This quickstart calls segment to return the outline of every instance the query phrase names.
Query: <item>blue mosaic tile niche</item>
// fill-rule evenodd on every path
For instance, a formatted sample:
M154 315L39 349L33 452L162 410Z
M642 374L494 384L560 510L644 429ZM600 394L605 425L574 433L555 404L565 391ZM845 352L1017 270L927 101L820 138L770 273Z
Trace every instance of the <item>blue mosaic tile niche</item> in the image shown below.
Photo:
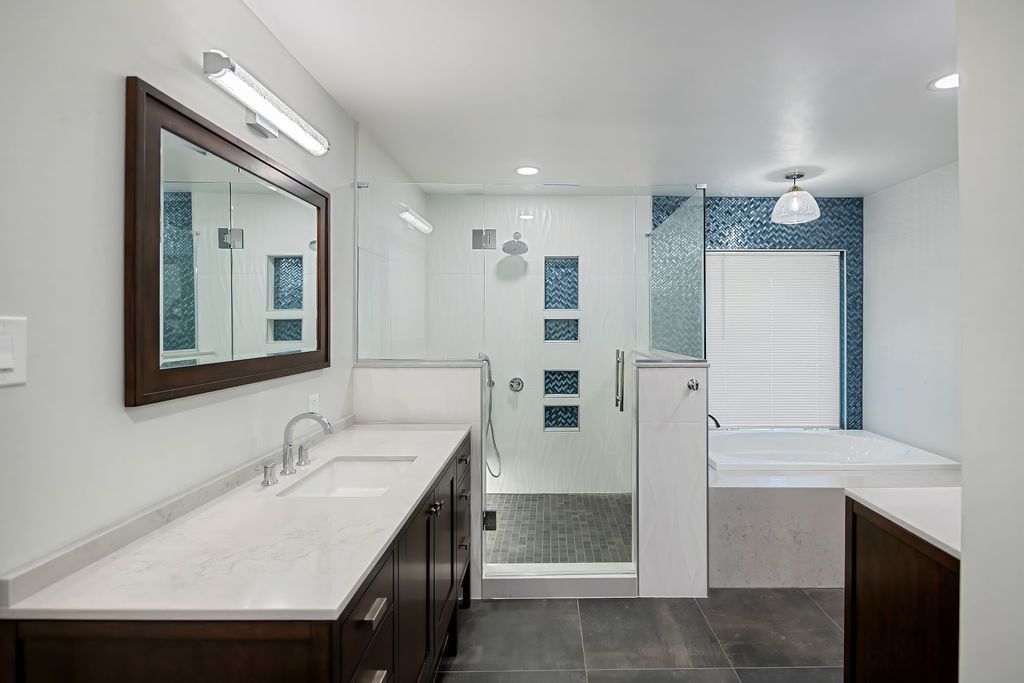
M191 192L164 192L163 197L163 252L162 256L163 278L163 350L167 351L197 349L194 248Z
M548 396L579 396L579 371L573 370L544 370L544 394Z
M562 405L558 406L544 406L544 429L579 429L579 406L571 405Z
M705 357L703 308L704 298L704 200L702 192L688 198L655 196L652 201L652 231L649 242L650 285L650 331L652 348L698 358Z
M272 321L272 337L273 341L301 341L302 337L302 319L276 319Z
M278 310L303 309L303 258L299 256L273 257L273 307Z
M545 257L544 286L544 309L571 310L579 309L579 262L578 257Z
M544 341L570 341L575 342L579 340L579 319L544 319Z
M844 427L850 429L862 429L863 307L863 199L849 197L817 197L822 217L812 222L796 225L781 225L772 223L770 217L777 197L706 197L706 249L711 250L778 250L783 249L840 250L844 252L845 284L843 305L845 352L843 380L843 403ZM677 197L654 197L654 228L675 210L683 201Z

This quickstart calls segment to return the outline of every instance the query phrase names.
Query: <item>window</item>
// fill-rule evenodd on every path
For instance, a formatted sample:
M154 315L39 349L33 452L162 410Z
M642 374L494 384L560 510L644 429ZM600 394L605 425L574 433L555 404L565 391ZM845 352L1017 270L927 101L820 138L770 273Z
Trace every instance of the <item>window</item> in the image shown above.
M709 410L727 427L839 427L841 422L842 357L841 254L837 252L755 251L707 253L707 350L709 363Z

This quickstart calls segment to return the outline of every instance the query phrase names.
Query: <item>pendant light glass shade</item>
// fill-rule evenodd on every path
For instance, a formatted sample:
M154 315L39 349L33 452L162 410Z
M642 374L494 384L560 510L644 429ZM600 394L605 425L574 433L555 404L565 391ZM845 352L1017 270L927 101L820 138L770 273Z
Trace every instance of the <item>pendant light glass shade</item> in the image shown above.
M820 217L820 209L814 197L808 192L796 185L796 180L802 178L805 174L796 172L787 175L786 178L794 181L793 187L778 199L773 210L771 219L773 223L791 225L813 221Z

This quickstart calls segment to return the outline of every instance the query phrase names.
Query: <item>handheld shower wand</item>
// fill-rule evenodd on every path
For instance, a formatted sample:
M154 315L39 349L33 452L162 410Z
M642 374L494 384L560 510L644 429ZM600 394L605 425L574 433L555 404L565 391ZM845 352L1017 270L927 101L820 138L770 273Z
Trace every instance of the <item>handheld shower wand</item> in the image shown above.
M486 370L486 385L488 389L487 417L486 421L484 439L484 452L483 456L486 469L491 476L497 478L501 476L502 469L501 456L496 440L492 418L493 388L495 384L492 374L491 362L488 356L481 352L478 357L483 363L483 365ZM488 432L490 435L491 442L494 448L497 464L497 474L492 468L486 453L486 445Z

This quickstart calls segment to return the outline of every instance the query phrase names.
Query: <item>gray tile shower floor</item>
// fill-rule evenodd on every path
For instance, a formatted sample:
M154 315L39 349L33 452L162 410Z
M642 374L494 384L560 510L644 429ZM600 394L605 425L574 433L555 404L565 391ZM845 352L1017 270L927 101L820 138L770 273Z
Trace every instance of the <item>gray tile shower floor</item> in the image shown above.
M707 599L595 599L478 601L460 615L459 656L442 660L438 683L632 683L840 683L843 678L843 634L834 609L842 603L842 589L713 589Z
M485 532L485 561L489 563L561 563L630 562L632 558L632 498L630 494L487 494L487 507L497 511L497 530Z

